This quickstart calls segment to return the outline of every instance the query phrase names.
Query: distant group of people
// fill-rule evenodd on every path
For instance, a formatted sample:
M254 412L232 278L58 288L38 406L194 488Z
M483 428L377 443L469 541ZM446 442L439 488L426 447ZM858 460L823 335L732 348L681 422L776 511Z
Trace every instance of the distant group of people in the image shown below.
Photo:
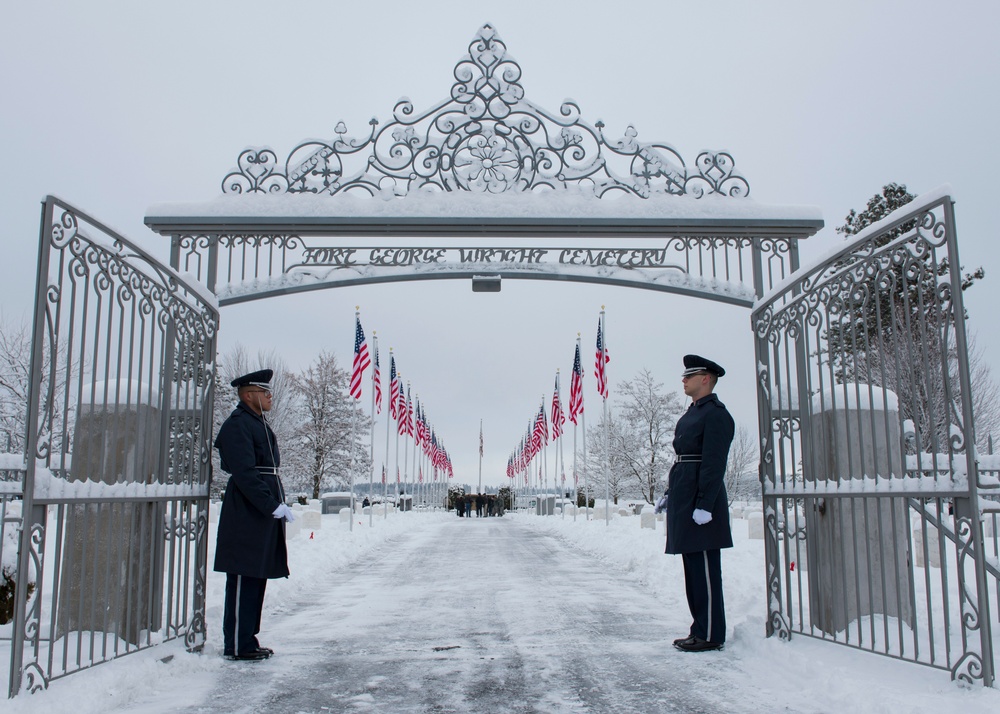
M455 509L459 517L471 517L474 509L476 517L491 517L503 515L503 501L499 496L488 494L467 494L455 498Z

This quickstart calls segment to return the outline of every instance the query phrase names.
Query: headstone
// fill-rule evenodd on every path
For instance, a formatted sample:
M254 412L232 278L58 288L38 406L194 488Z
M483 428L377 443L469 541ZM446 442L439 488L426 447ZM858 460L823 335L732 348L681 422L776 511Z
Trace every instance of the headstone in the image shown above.
M845 630L858 618L878 614L898 618L910 627L916 626L909 594L913 586L909 565L910 535L907 531L907 503L904 497L857 497L805 498L809 554L809 610L812 626L831 635ZM849 492L850 482L877 477L884 479L901 475L902 462L899 416L897 411L844 405L813 414L810 424L810 453L804 455L806 471L818 486L844 486ZM861 385L859 389L871 391L869 385Z
M577 514L578 507L572 504L567 504L564 509L565 515L568 517L572 517Z
M931 567L940 568L941 562L937 528L930 524L926 524L927 541L924 540L924 525L917 523L913 528L914 560L917 567L926 567L925 563L929 563Z
M627 516L633 515L633 511L632 511L628 509L621 508L617 510L617 514L622 517Z
M348 507L342 507L339 512L339 523L349 523L352 518L352 509Z
M165 512L163 502L121 502L71 505L67 507L56 632L58 637L73 631L113 632L131 644L139 645L145 632L159 630L162 617L162 591ZM80 406L73 437L73 465L66 479L73 481L91 481L110 485L126 483L157 484L160 425L160 410L145 404Z
M322 514L318 511L309 509L311 510L304 510L300 519L301 523L301 528L307 530L317 530L322 528Z
M643 528L655 529L657 518L654 507L646 505L642 510L640 514L640 527Z
M760 512L751 512L747 515L748 533L749 540L763 540L764 536L764 529L763 514Z
M302 519L297 516L295 521L285 523L285 535L286 541L295 538L301 530L302 524Z

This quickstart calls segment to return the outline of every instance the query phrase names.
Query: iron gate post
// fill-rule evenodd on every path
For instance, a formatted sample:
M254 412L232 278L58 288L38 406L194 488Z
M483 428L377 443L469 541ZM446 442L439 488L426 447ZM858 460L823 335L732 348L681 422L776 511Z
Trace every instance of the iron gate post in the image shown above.
M28 597L27 576L31 560L32 533L38 525L44 535L44 519L37 525L34 504L34 484L38 446L39 410L35 405L40 403L44 354L44 342L47 290L50 248L50 239L46 229L52 227L53 205L50 195L43 202L40 228L32 338L31 364L27 404L25 444L25 474L22 492L22 512L21 527L18 542L18 574L15 586L15 598L11 638L11 654L9 684L9 697L14 697L20 690L23 673L23 659ZM33 637L37 638L39 633L36 627ZM42 584L39 576L38 587Z
M978 464L974 416L972 404L972 387L969 373L967 337L965 327L965 315L954 211L954 201L944 202L944 212L950 262L950 282L954 320L958 372L961 392L962 419L964 426L964 453L969 492L966 514L960 512L959 498L955 504L956 532L961 536L961 523L970 528L969 541L974 559L976 582L977 612L969 613L970 617L963 617L963 640L968 636L968 631L978 629L980 640L981 675L985 686L992 686L995 678L993 655L989 597L978 489ZM968 657L961 660L952 672L953 678L971 682L975 678L975 665ZM963 585L961 591L964 611L968 594L964 581L964 568L959 567L957 573Z

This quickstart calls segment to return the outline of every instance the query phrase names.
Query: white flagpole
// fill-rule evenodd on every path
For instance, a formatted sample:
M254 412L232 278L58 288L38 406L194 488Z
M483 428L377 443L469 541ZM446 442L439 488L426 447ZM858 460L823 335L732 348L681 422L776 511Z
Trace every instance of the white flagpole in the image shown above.
M562 425L560 422L560 434L558 438L558 461L560 465L558 469L557 477L563 477L559 484L558 492L563 503L562 510L562 517L565 521L565 496L564 473L564 459L563 442L564 430L561 429ZM559 371L557 368L556 383L556 393L560 408L560 416L562 416L562 406L559 379Z
M577 452L577 424L574 420L573 457L573 474L574 480L573 484L574 502L574 521L576 521L577 515L579 497L578 490Z
M587 459L587 433L585 423L585 407L581 413L581 428L583 436L583 451L582 468L584 476L584 497L585 519L590 521L589 500L589 479L588 481L589 469ZM578 331L578 348L580 345L581 337ZM581 363L581 370L584 368ZM581 353L581 362L583 358Z
M483 436L483 422L481 418L480 425L479 460L478 487L478 493L482 493L482 480Z
M543 393L542 400L543 426L545 430L544 437L544 443L542 451L542 460L544 467L544 486L543 495L545 498L545 507L543 510L543 515L552 515L548 510L548 480L547 457L549 437L549 428L548 421L545 417L545 396Z
M387 399L386 430L386 443L385 460L383 463L383 508L384 520L387 519L387 490L388 478L387 467L389 451L390 428L391 420L391 409L388 404ZM390 346L390 369L391 369L393 358L393 348ZM391 398L391 385L390 383L389 397Z
M409 450L405 442L405 440L408 435L408 428L406 433L404 433L404 453L403 487L404 493L407 480L411 476L408 472L410 465ZM404 419L404 424L408 427L409 422L410 400L410 392L411 386L409 381L407 381L407 398L405 402ZM411 509L413 505L413 494L411 487L410 501Z
M369 525L373 528L373 515L374 509L371 502L373 493L374 473L375 468L374 455L375 419L375 366L373 363L372 368L372 387L371 410L370 452L371 465L369 489ZM372 334L373 348L376 362L378 352L376 332L373 330Z
M399 424L399 420L402 418L397 409L397 423L395 443L395 463L397 479L397 484L394 490L398 490L399 484ZM400 384L400 391L402 391L402 382L400 373L397 370L397 378ZM398 495L400 494L393 494L399 504Z
M606 395L603 399L603 407L605 446L605 470L606 492L605 505L606 525L610 525L610 455L609 422L607 400ZM607 353L607 335L605 323L605 312L603 304L600 318L602 338L602 352ZM605 384L607 385L608 376L604 355L603 353L601 359L605 377Z
M350 474L350 497L351 519L349 523L349 531L353 532L354 499L355 475L355 441L357 421L358 405L352 402L352 424L350 448L349 468ZM356 326L360 318L359 306L356 306Z

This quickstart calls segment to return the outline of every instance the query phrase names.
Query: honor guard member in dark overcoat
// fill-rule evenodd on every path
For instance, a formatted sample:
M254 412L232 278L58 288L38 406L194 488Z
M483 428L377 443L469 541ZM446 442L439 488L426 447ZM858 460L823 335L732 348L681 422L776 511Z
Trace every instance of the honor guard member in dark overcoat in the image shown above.
M223 624L224 656L237 660L264 660L274 653L271 649L260 646L256 636L259 632L265 588L268 579L289 576L284 528L285 521L295 520L292 511L285 503L285 496L278 472L280 454L275 434L263 415L272 407L272 396L269 385L273 372L266 369L241 376L230 383L238 390L239 403L221 427L215 441L220 457L222 470L229 474L219 518L214 571L227 573L225 604Z
M686 355L683 359L685 369L682 375L685 394L692 399L692 403L676 424L673 444L676 460L669 474L666 509L667 553L683 555L686 592L693 623L687 636L673 642L679 650L692 652L722 649L726 636L721 567L721 549L732 547L728 502L724 481L729 451L734 435L734 420L714 393L717 381L726 371L715 362L696 355Z

